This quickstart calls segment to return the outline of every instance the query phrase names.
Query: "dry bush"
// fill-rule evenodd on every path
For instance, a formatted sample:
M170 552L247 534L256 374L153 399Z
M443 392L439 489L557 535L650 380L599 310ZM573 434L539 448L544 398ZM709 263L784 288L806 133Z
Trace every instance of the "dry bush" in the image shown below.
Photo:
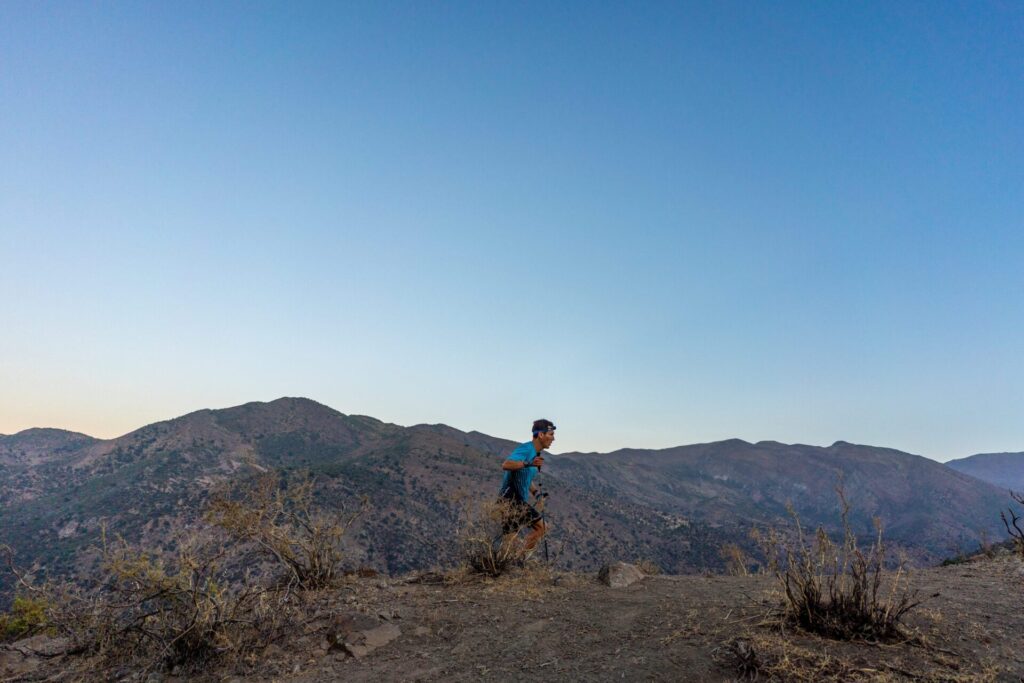
M201 540L197 535L180 545L176 556L166 560L132 547L120 539L108 544L104 533L100 571L89 585L49 584L34 586L16 571L21 588L45 604L45 623L50 630L67 641L65 654L86 654L85 660L77 663L88 670L115 672L126 668L147 671L158 667L196 670L216 659L238 658L260 649L281 635L292 614L293 596L287 591L264 588L248 576L232 583L222 563L227 553L223 537L209 536Z
M885 550L880 519L874 519L877 536L867 552L860 549L848 519L849 507L842 486L836 488L840 502L843 537L841 544L834 543L820 526L812 542L807 539L799 517L790 505L789 511L795 522L795 540L780 543L777 533L763 537L763 548L784 592L787 616L791 622L808 631L839 639L889 640L901 636L900 620L918 604L915 593L908 593L905 588L905 566L902 559L893 573L885 570ZM889 579L888 591L882 591L883 577Z
M25 573L15 568L8 548L8 562L23 594L45 605L43 624L67 642L62 653L85 655L63 666L82 669L69 677L73 678L88 671L92 677L119 679L125 671L141 670L143 674L155 668L196 670L212 664L229 665L258 660L257 653L299 623L300 603L308 595L297 591L323 587L339 574L340 539L359 512L346 518L316 513L312 505L312 482L306 481L290 488L282 488L276 475L263 477L247 490L218 492L206 517L216 525L195 531L177 546L176 555L164 557L130 546L121 539L108 543L104 531L98 572L77 585L69 583L34 586ZM288 569L285 579L268 583L250 571L267 555Z
M304 590L316 590L328 587L342 574L340 565L343 558L341 541L350 526L369 506L365 497L359 509L347 515L343 511L331 513L316 509L314 501L314 483L311 477L285 487L278 474L268 473L255 478L247 488L240 490L220 489L212 495L206 513L207 521L226 530L234 539L253 543L265 557L269 558L285 571L285 583Z
M1017 551L1021 558L1024 559L1024 528L1022 528L1022 518L1014 509L1011 504L1006 511L999 513L1008 533L1012 538ZM1011 498L1018 503L1024 505L1024 493L1016 493L1012 491L1010 493ZM1007 516L1007 511L1009 514L1009 520Z
M518 537L518 530L505 534L506 521L513 516L513 504L506 500L497 500L463 507L463 524L458 536L461 557L468 572L494 577L500 576L513 566L522 562L525 555Z
M734 543L726 543L720 548L719 553L725 565L726 573L732 576L747 576L750 574L749 567L752 563L751 559L744 550Z

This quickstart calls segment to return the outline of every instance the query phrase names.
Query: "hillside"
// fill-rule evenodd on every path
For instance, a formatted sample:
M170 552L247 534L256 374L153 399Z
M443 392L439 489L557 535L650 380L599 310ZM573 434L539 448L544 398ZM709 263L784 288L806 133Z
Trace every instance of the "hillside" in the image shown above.
M949 461L946 465L955 470L992 484L1005 490L1024 491L1024 452L1019 453L997 453L979 454L961 459Z
M110 441L51 430L33 430L3 439L5 459L0 466L0 540L14 547L19 564L57 575L74 575L86 567L102 527L154 549L173 550L177 537L196 523L210 489L273 468L293 477L309 470L316 478L319 502L325 509L353 508L367 495L371 508L346 540L353 565L366 565L391 574L455 563L455 537L463 512L495 495L501 459L514 442L440 425L397 426L364 416L346 415L308 399L284 398L268 403L253 403L222 410L203 410L148 426ZM892 545L906 550L918 564L930 564L961 549L973 550L984 530L993 539L1004 535L998 516L1006 492L928 460L893 450L839 443L827 448L736 440L656 451L627 450L608 454L551 455L540 479L551 494L548 515L554 526L549 545L558 568L591 571L610 559L651 560L670 574L722 569L721 546L729 541L752 549L748 534L752 525L785 523L785 503L791 500L807 526L837 524L837 505L833 487L842 473L859 532L871 533L870 516L882 516Z
M764 441L754 444L735 440L658 450L623 450L606 454L567 454L550 458L549 472L564 482L604 493L609 498L628 501L683 519L699 519L715 528L773 524L786 517L786 505L790 502L806 523L833 523L838 509L835 486L840 480L853 507L851 515L858 533L872 534L874 516L882 518L887 538L917 552L919 561L930 562L967 544L973 548L981 529L994 534L1006 493L950 471L943 465L926 458L888 449L838 442L826 448Z

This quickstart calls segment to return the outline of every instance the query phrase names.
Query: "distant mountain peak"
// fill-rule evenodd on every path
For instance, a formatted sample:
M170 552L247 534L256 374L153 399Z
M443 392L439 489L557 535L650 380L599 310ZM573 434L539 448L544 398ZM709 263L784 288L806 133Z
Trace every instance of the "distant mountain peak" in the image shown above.
M23 438L46 437L80 438L91 439L96 438L83 433L57 428L47 428L33 427L18 432L11 435L0 435L0 438Z

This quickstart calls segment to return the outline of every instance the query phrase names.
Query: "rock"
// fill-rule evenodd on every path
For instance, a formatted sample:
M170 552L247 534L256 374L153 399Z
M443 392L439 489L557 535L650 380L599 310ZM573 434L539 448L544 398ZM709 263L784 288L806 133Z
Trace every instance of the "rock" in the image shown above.
M341 643L340 647L351 656L358 659L364 657L376 649L391 642L401 635L401 630L393 624L387 623L371 629L352 634L347 641Z
M397 638L401 635L401 629L393 624L387 623L370 630L364 632L366 646L372 649L380 647L389 643Z
M340 648L347 642L358 642L357 638L351 638L352 634L375 628L379 622L371 617L360 613L335 615L332 619L327 632L327 638L330 649Z
M430 635L430 629L424 626L417 626L413 631L413 635L417 637L422 637Z
M634 565L623 562L616 562L616 563L604 566L600 571L597 578L603 583L613 588L621 588L626 587L644 578L645 574L638 568Z
M363 645L349 643L345 643L343 647L346 653L357 659L364 657L371 651Z

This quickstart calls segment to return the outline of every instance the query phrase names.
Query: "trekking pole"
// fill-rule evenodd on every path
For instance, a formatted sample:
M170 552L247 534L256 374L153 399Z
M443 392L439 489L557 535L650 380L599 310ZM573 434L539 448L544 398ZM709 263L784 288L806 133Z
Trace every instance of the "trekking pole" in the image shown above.
M540 515L540 520L545 530L543 538L543 546L545 563L550 563L547 536L546 513L546 498L550 495L546 492L539 492L536 497L538 501L536 508ZM537 486L539 490L541 486L539 482Z

